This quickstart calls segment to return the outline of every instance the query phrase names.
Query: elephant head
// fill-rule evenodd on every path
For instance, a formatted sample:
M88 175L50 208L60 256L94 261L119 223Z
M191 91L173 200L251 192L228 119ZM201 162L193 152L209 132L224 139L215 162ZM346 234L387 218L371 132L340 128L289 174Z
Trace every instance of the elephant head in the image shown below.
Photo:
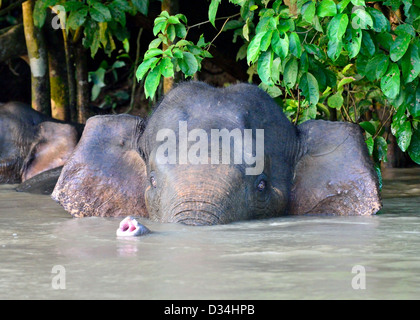
M18 183L29 179L43 172L62 166L69 157L76 145L80 137L83 130L83 125L68 123L50 118L34 110L29 106L25 104L17 102L10 102L0 106L0 183ZM48 175L51 181L52 176Z
M319 120L306 122L297 127L291 124L274 101L258 87L247 84L240 84L221 89L214 88L200 82L187 82L179 85L165 96L145 123L140 118L124 116L103 116L89 119L84 134L72 157L65 166L52 196L75 216L94 215L141 215L157 221L201 225L221 224L239 220L279 216L285 214L299 214L322 213L339 215L372 214L381 208L377 177L367 152L362 133L357 125ZM121 201L128 205L130 210L121 210Z

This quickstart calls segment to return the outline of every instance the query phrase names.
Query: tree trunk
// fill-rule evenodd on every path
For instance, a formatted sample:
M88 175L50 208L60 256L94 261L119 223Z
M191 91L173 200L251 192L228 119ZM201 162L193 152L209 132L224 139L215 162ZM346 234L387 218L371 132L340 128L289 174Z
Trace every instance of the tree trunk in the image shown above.
M50 94L50 90L48 66L48 56L42 32L34 26L33 16L34 0L29 0L22 3L23 22L26 44L30 63L31 73L32 103L32 108L47 115L51 115Z
M27 51L25 42L25 38L23 24L18 25L14 26L0 30L0 62L23 55L26 55Z
M66 58L64 49L64 43L61 30L56 30L52 28L51 24L44 26L47 33L47 43L49 62L49 70L51 98L51 109L52 117L59 120L68 121L70 120L70 114L69 105L67 77ZM51 16L49 13L47 21L51 21Z
M79 123L85 123L88 116L87 111L88 106L90 102L90 93L88 79L87 57L87 53L80 40L76 45L75 63L76 67L77 89L77 112L78 116L77 119Z
M72 41L67 36L65 30L63 30L64 45L65 51L65 55L67 74L68 91L69 99L69 108L70 118L72 122L77 122L78 118L77 109L77 92L76 77L74 53L74 47Z

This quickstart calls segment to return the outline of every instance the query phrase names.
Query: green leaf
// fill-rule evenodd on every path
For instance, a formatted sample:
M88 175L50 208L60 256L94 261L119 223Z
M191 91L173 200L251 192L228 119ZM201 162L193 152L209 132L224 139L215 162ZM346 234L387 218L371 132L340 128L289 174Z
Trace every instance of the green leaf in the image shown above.
M272 36L274 31L270 30L272 31L267 31L263 37L262 37L260 45L260 51L266 51L270 45L271 43Z
M403 152L405 152L409 146L411 141L412 135L412 131L411 124L409 121L405 121L398 129L396 132L396 136L398 145Z
M368 149L369 155L372 156L373 152L374 145L374 141L372 137L370 137L365 141Z
M259 58L258 60L257 71L259 76L263 83L267 84L268 85L272 85L274 84L271 78L271 71L273 63L273 52L270 50L267 51L262 53Z
M420 86L419 84L414 92L414 89L410 90L407 98L406 99L408 103L407 107L411 115L415 118L420 119Z
M211 2L209 8L208 14L209 18L209 20L214 27L215 27L215 22L216 14L218 9L219 3L220 5L221 0L211 0Z
M382 47L387 51L390 51L391 46L394 42L394 40L392 36L389 32L383 32L375 35L376 40L380 45Z
M69 27L74 30L83 25L86 19L86 17L88 13L88 8L86 7L84 7L76 11L72 11L69 15L69 16L66 22Z
M402 2L401 0L388 0L382 3L384 4L384 5L392 7L393 10L395 11L401 6Z
M260 33L256 34L249 44L247 50L247 61L248 65L249 65L255 62L257 59L259 55L260 51L260 46L262 37L265 35L265 32Z
M169 57L164 57L159 65L160 71L163 76L168 78L174 76L174 67L172 62L170 58Z
M168 24L175 24L173 25L181 23L179 19L175 16L170 16L168 19Z
M175 26L173 24L169 24L166 30L167 35L170 42L173 42L175 40L176 34Z
M375 54L369 61L367 65L365 70L366 76L369 81L373 81L381 78L386 72L388 68L389 64L389 57L383 54Z
M416 32L413 27L412 25L406 24L400 24L402 25L398 25L395 29L394 32L396 35L400 35L404 33L408 34L409 35L414 38L415 36L416 38Z
M396 115L395 113L393 116L391 126L391 131L394 136L398 135L397 134L397 131L401 129L399 128L407 121L406 106L407 105L401 104L397 109Z
M298 34L294 32L292 32L289 37L289 49L292 55L293 54L296 58L300 58L302 54L302 48L300 40Z
M99 2L94 2L90 8L89 7L89 12L93 20L97 21L98 22L103 22L110 21L112 18L111 14L108 8L103 4Z
M296 83L297 79L298 71L298 62L296 58L292 56L287 62L285 66L284 72L283 79L284 82L286 87L290 89L294 87Z
M335 61L338 59L343 48L343 44L342 40L335 39L337 40L330 40L328 43L328 48L327 53L328 57L334 61Z
M332 0L322 0L317 8L317 14L319 17L334 16L337 14L337 7L334 1Z
M78 10L82 7L87 6L83 3L78 1L66 1L63 5L66 11L69 12ZM39 2L41 1L37 1L37 3Z
M372 19L373 23L373 29L374 31L379 33L384 32L389 32L390 30L390 25L389 21L384 15L382 12L374 8L368 7L366 7L367 12L369 13Z
M363 0L351 0L352 4L355 6L365 6L365 1Z
M187 33L185 25L181 23L177 24L176 23L175 28L176 36L179 38L183 38L185 37Z
M99 48L100 44L99 27L98 23L97 23L91 19L90 19L85 22L83 33L84 31L83 46L86 48L90 48L91 52L91 57L93 58L96 54Z
M346 36L344 42L344 47L347 52L349 52L349 59L351 59L357 56L360 51L362 40L362 33L361 29L354 29L350 27L348 28L347 29Z
M349 22L347 14L339 14L335 16L334 16L329 23L327 29L327 35L329 40L332 41L337 40L341 40L346 31L348 23Z
M411 159L418 164L420 164L420 129L416 129L412 134L410 146L408 148L408 153Z
M335 94L330 96L327 101L329 107L331 108L340 109L343 104L344 100L342 96L342 91L337 91Z
M114 62L112 66L112 68L120 68L126 66L126 63L123 61L118 60Z
M280 79L281 69L282 67L281 58L278 57L273 60L270 73L271 77L271 80L276 84L280 84Z
M403 75L404 83L409 83L416 79L420 73L420 47L414 43L412 44L411 44L406 53L401 60L402 73Z
M89 82L93 83L91 94L91 101L95 101L98 96L100 92L102 87L105 87L104 79L106 70L102 68L99 68L99 69L93 72L89 72Z
M145 16L149 15L148 14L149 0L131 0L131 1L136 9L142 14Z
M144 86L144 90L146 98L153 98L160 82L161 76L160 67L156 65L149 73L146 78Z
M162 41L160 38L158 38L154 39L154 40L150 42L148 49L157 48L161 45Z
M356 80L354 79L356 78L350 77L343 77L345 78L341 79L337 87L337 91L338 89L339 91L343 89L344 85L348 84Z
M354 29L364 29L364 30L373 28L373 20L369 13L362 7L359 7L352 13L351 18L351 24Z
M303 5L301 10L302 14L302 18L306 21L310 23L311 23L314 18L315 14L316 6L315 2L311 1L308 1Z
M157 48L152 48L148 50L147 51L144 56L144 60L147 60L158 55L162 54L164 52L161 49Z
M162 21L163 20L159 20L159 22L155 21L158 19L155 19L153 30L153 34L156 36L159 32L163 32L165 29L167 25L167 21L166 19Z
M395 98L398 94L400 90L400 72L397 64L395 63L390 63L390 64L386 73L382 78L381 81L380 86L382 91L385 95L387 97L391 99Z
M309 53L307 54L314 55L319 59L322 60L324 60L326 59L326 56L323 50L319 49L321 48L316 45L312 44L304 44L305 51Z
M339 13L342 13L346 8L350 2L350 0L344 0L340 2L339 2L337 6L337 9Z
M114 0L108 7L109 11L110 10L112 18L123 26L127 25L126 24L126 16L124 10L123 11L124 8L122 4L127 2L121 0Z
M193 54L189 52L183 52L183 58L180 62L179 65L183 73L187 76L192 76L197 72L198 68L198 64L197 60Z
M375 54L376 48L374 43L369 32L362 30L362 41L361 52L362 54L368 56L372 56Z
M33 13L34 25L39 28L40 28L44 25L46 17L46 9L47 7L45 1L41 0L39 0L35 2L35 4Z
M359 125L368 133L373 136L375 134L376 130L373 124L369 121L364 121L359 123Z
M312 106L317 104L319 100L319 90L318 83L316 79L311 73L307 72L308 73L303 74L301 78L299 83L299 87L301 90L306 99Z
M299 119L298 124L300 124L308 120L312 120L316 118L317 110L317 106L312 104L311 104L306 107L303 108L301 117Z
M399 60L403 57L407 50L410 43L411 38L410 35L406 34L407 33L403 33L396 37L396 38L390 49L390 56L391 60L395 62Z
M366 69L369 59L369 58L361 54L359 54L356 58L356 69L358 73L362 76L365 76L366 74Z
M112 4L118 6L122 11L126 12L131 10L131 7L127 0L113 0ZM146 2L148 2L147 0Z
M386 162L387 160L387 143L385 139L381 136L379 136L375 138L375 147L373 152L373 156L376 161L382 161Z
M260 20L256 28L255 33L259 33L269 31L275 30L277 26L275 18L268 16L269 17L265 17Z
M136 72L136 76L138 81L140 81L155 62L157 62L158 58L154 57L148 60L144 60L139 66Z
M282 93L281 89L279 87L275 86L269 86L263 83L262 83L258 86L261 88L265 91L273 98L279 97Z
M289 50L289 39L286 32L284 35L284 39L280 37L280 33L276 30L273 34L271 44L271 46L274 52L283 60L285 59L288 54Z
M247 40L245 41L249 41L249 19L247 19L245 24L243 26L242 31L243 37Z

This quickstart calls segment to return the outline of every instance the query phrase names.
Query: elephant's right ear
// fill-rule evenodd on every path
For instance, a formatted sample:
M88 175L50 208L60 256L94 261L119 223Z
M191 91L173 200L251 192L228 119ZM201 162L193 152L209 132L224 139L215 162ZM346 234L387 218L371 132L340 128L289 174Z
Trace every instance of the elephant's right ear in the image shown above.
M295 167L294 178L288 210L290 214L308 214L361 215L375 214L382 206L378 186L378 178L366 147L361 129L358 125L341 122L334 122L319 120L311 120L298 126L298 130L301 155Z
M57 201L69 212L75 217L90 216L147 216L144 198L144 192L146 180L146 164L138 149L138 140L144 129L143 118L127 115L97 116L88 119L82 136L73 154L64 166L56 186L52 194L52 198Z

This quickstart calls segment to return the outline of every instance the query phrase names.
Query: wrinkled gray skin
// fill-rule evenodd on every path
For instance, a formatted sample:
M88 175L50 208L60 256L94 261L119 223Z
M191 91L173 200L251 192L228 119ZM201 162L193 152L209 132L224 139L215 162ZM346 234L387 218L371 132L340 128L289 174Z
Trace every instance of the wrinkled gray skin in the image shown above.
M55 168L63 166L75 147L81 135L83 129L83 125L70 124L50 118L32 109L28 105L18 102L10 102L0 106L0 183L18 183L26 181L45 171ZM48 185L52 177L50 173L47 180ZM59 172L55 171L56 175L55 180L58 180ZM41 183L40 177L38 177L36 183ZM26 186L25 190L30 191Z
M274 101L264 92L254 85L240 84L221 89L211 87L201 82L190 82L179 85L165 96L146 123L144 132L128 129L128 123L121 117L116 125L129 131L133 136L129 139L132 150L143 160L144 166L139 165L138 170L144 183L141 188L137 187L138 198L145 201L146 213L142 209L125 214L147 216L155 221L176 222L192 225L205 225L222 224L240 220L280 216L284 214L303 214L368 215L376 213L381 207L377 178L359 126L347 123L322 121L308 121L296 127L291 124ZM204 129L210 138L210 129L264 129L264 171L258 175L245 175L246 164L194 164L162 164L157 161L157 149L163 143L156 139L158 131L165 128L173 130L178 135L179 121L187 121L189 131L196 128ZM75 186L90 183L68 173L74 170L71 159L65 166L52 196L75 216L88 215L101 215L101 202L109 208L114 200L107 197L98 202L102 193L91 186L88 194L78 192ZM83 196L88 203L90 198L96 198L96 208L93 214L78 211L81 206L75 207L70 204ZM116 143L103 143L107 140L96 136L97 144L114 156L119 147ZM82 138L81 142L92 145L83 152L96 152L90 141ZM102 175L113 176L115 168L108 172L106 167ZM99 163L110 161L103 152ZM84 154L75 152L72 156L82 160ZM101 126L102 119L98 117L95 126ZM121 162L120 171L129 168ZM139 178L133 176L131 182L135 183ZM189 147L196 142L191 140ZM94 162L88 165L95 167Z

